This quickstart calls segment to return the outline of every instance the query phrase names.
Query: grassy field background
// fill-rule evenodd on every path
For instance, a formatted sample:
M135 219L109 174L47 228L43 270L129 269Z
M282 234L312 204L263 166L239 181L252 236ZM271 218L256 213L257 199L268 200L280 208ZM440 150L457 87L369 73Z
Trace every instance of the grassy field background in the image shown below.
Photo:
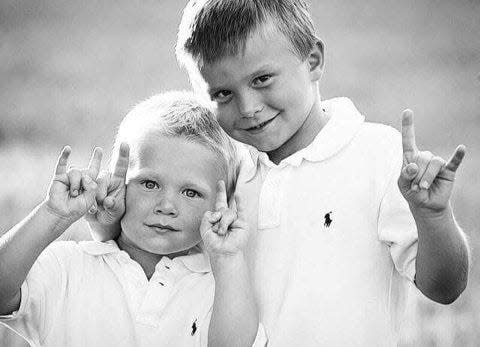
M189 88L187 76L177 66L174 55L176 31L185 1L145 1L0 0L0 233L4 232L26 215L44 196L58 152L65 143L73 146L72 164L85 165L93 146L102 146L109 155L116 127L123 115L138 101L163 90ZM326 44L326 68L320 88L323 99L338 96L349 96L368 120L386 123L399 129L401 111L408 107L415 111L417 142L423 148L448 158L458 143L465 144L469 152L460 170L452 201L457 219L468 235L473 249L473 264L468 288L454 304L447 306L435 304L413 293L402 335L402 346L478 346L480 342L480 246L480 1L476 0L407 0L401 1L385 0L341 1L310 1L319 34ZM23 346L22 341L0 327L0 346Z

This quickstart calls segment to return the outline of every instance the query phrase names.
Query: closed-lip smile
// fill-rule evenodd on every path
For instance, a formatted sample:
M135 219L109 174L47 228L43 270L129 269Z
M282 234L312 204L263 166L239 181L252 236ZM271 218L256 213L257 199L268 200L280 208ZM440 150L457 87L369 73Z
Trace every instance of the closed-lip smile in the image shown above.
M158 232L166 232L170 231L175 232L179 231L179 230L167 224L156 223L154 224L145 224L148 226L155 229Z

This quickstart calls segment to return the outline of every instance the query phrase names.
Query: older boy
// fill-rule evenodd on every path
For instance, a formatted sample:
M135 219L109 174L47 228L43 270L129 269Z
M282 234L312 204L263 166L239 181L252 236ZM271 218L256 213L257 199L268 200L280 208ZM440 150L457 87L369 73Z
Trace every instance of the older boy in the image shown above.
M400 310L405 302L405 283L399 275L409 278L429 298L442 303L453 302L467 285L468 250L464 235L454 220L449 200L456 171L466 151L461 145L448 162L428 152L419 151L415 145L412 112L404 111L401 136L394 130L383 125L367 123L347 98L321 101L317 86L324 66L323 44L318 39L305 3L300 0L192 0L186 7L179 30L177 50L180 62L185 65L196 88L207 93L213 102L219 123L232 138L251 146L251 167L245 171L240 186L252 205L258 196L258 211L250 210L249 221L258 222L258 231L252 248L255 286L262 321L266 326L271 346L395 345L395 332Z
M227 191L232 193L236 178L234 148L209 111L189 93L170 93L154 97L140 104L126 116L119 128L115 148L118 154L115 176L127 178L125 214L121 221L121 232L116 242L52 242L92 207L97 193L96 179L101 162L101 150L95 149L88 170L66 170L70 147L65 147L60 155L46 199L25 219L3 236L0 243L0 315L0 322L14 330L34 346L207 346L250 346L255 338L258 322L243 252L248 236L244 225L227 203ZM260 334L257 343L262 343Z

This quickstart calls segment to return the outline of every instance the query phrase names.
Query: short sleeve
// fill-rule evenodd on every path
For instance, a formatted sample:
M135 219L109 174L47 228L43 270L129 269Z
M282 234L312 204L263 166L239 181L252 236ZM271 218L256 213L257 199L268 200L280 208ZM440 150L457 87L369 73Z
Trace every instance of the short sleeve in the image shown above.
M64 291L66 279L64 267L59 260L58 253L58 248L63 242L54 242L42 252L30 270L24 282L21 287L21 300L19 310L5 316L0 316L0 322L13 330L25 339L32 345L39 345L45 338L52 324L61 303L62 291Z
M252 346L253 347L265 347L267 344L268 340L264 327L262 323L259 323L259 324L256 337Z
M389 162L388 177L384 194L380 204L378 224L378 231L379 239L387 244L396 269L400 274L413 282L415 275L415 263L417 251L417 245L418 237L416 225L407 203L399 190L397 182L402 168L403 158L400 135L396 134L388 157L385 162Z
M254 341L252 345L252 347L263 347L267 346L268 339L263 325L262 323L259 323L256 336ZM209 324L205 324L201 332L201 341L200 346L203 347L207 347L208 345L208 332ZM205 322L210 322L211 314L211 310L210 310L206 318Z

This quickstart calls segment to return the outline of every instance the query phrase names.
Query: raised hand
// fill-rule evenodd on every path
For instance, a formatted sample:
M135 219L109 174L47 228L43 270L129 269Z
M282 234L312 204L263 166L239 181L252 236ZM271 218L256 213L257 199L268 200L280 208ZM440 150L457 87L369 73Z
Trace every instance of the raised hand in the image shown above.
M228 204L226 190L224 181L217 182L217 192L214 212L206 211L203 217L200 229L205 248L210 257L221 255L233 255L244 251L247 244L248 238L248 227L245 221L244 211L239 197L235 195L235 200Z
M92 224L98 223L102 225L111 225L119 222L125 211L126 174L128 169L129 161L129 145L123 142L120 146L117 159L113 173L109 172L102 172L97 180L98 187L96 195L96 203L86 216L87 221Z
M459 145L448 162L428 151L419 151L416 145L414 128L413 113L411 110L404 110L402 117L402 133L403 159L404 163L398 183L401 192L411 207L422 209L436 213L442 211L447 208L452 191L456 172L464 157L466 149L464 145Z
M62 150L57 162L54 175L47 194L46 205L49 211L59 217L72 223L84 215L95 202L95 196L97 185L95 181L99 172L102 156L102 149L97 147L93 151L89 165L86 170L72 169L67 170L68 159L72 150L69 146L65 146Z

